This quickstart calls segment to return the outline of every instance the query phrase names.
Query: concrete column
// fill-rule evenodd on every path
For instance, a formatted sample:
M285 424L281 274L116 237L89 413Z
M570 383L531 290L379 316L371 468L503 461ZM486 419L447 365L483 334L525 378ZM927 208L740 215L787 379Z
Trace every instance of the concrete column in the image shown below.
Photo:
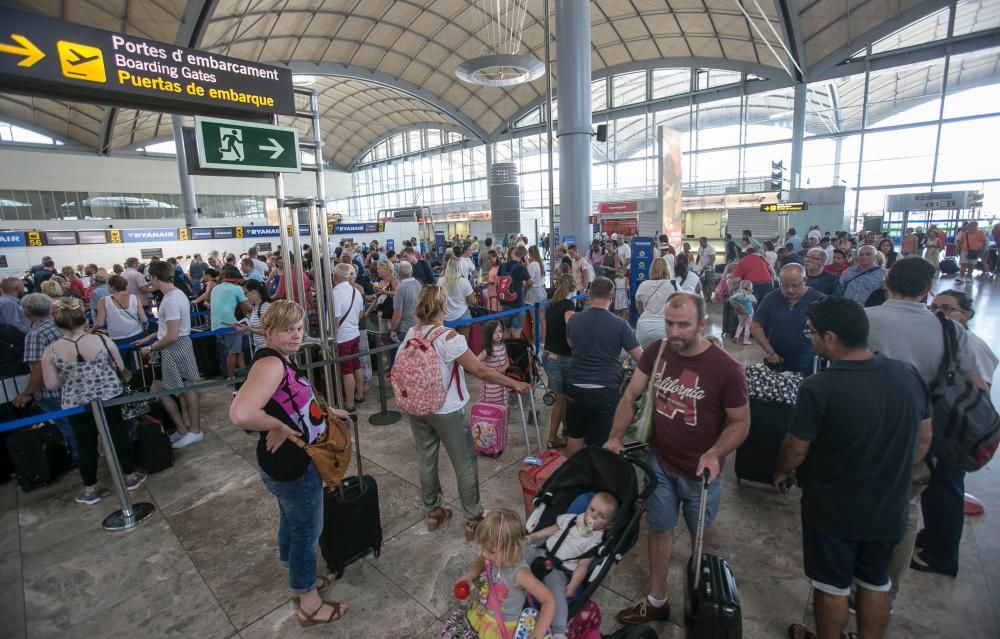
M189 175L183 137L183 131L184 117L174 114L171 118L176 150L176 155L179 177L185 226L191 227L198 224L196 197L193 177Z
M800 188L801 184L802 164L805 125L806 107L807 85L800 82L795 85L794 89L793 112L793 129L790 176L791 180L791 188Z
M560 202L560 235L574 236L578 244L585 245L589 243L590 235L588 220L592 205L592 162L591 51L590 0L557 0L556 10L558 123L557 134L559 141L560 173L559 180Z

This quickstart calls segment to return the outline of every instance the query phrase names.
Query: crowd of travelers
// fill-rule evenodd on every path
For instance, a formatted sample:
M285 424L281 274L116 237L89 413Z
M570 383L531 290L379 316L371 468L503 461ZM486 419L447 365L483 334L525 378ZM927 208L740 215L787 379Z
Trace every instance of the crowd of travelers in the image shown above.
M931 441L933 393L947 342L941 323L954 329L955 369L977 388L987 391L998 361L988 344L969 329L975 307L966 287L931 293L953 246L958 256L959 285L969 286L976 268L990 274L998 261L986 234L971 221L950 239L938 228L906 229L898 240L878 232L787 231L780 240L725 236L723 254L705 238L676 247L661 235L647 276L630 298L627 284L633 258L627 237L597 234L589 247L532 245L522 236L450 239L442 252L407 239L398 253L379 244L342 243L331 257L337 352L342 361L344 410L329 409L336 419L354 420L370 379L369 346L397 343L397 359L386 353L388 369L412 346L432 351L438 367L421 374L439 376L444 403L408 416L428 531L443 529L453 514L443 498L437 460L442 443L453 466L465 538L483 545L481 557L460 581L472 581L492 562L508 590L533 594L540 607L536 629L566 633L565 593L554 593L525 570L523 529L516 512L484 509L467 413L467 373L481 380L481 400L505 405L509 394L531 392L531 383L506 376L505 339L520 338L528 320L538 335L548 389L554 394L547 445L571 455L590 445L620 452L641 396L654 403L654 424L647 453L658 487L647 502L649 593L616 615L621 624L638 624L670 617L667 582L675 530L682 516L693 536L701 503L701 476L709 474L705 520L709 527L721 508L721 469L753 428L746 371L728 350L756 343L769 367L803 376L773 481L783 492L792 481L801 486L803 563L814 592L816 631L793 623L789 637L839 638L856 609L859 637L883 637L903 575L909 569L957 576L965 470L937 459ZM192 341L192 317L205 310L224 356L222 374L230 378L253 362L228 414L236 428L259 432L257 456L263 482L280 503L279 552L303 626L338 621L348 606L321 597L331 580L318 568L316 546L322 529L323 482L304 447L323 438L328 422L307 377L294 361L308 331L318 277L308 245L286 274L280 253L216 254L101 267L93 264L59 268L47 257L23 279L9 278L0 283L0 322L23 335L23 360L31 369L26 387L12 402L52 411L122 394L119 371L152 358L155 388L176 391L160 400L176 426L172 445L180 449L202 440L199 397L189 386L201 379ZM96 504L97 435L93 417L87 413L56 421L82 474L79 503ZM108 410L108 421L129 491L146 480L129 457L121 411ZM484 325L482 353L472 351L469 324L479 314L516 310ZM594 497L591 528L613 519L617 504ZM723 341L708 336L709 311L721 307ZM520 610L504 606L502 623L516 629ZM622 386L629 359L635 366L629 382ZM924 529L917 531L917 508L923 511ZM991 237L1000 245L1000 224Z

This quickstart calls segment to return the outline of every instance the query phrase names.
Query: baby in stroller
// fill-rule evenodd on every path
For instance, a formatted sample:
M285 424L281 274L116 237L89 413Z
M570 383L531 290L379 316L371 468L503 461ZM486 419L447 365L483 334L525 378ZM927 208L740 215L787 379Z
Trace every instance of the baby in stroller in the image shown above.
M597 492L591 498L584 513L578 514L569 513L557 516L556 523L528 535L529 546L525 555L533 574L551 590L555 601L555 612L551 626L554 639L565 638L568 626L568 599L574 597L586 578L592 563L604 538L604 531L613 524L619 505L617 498L606 492Z

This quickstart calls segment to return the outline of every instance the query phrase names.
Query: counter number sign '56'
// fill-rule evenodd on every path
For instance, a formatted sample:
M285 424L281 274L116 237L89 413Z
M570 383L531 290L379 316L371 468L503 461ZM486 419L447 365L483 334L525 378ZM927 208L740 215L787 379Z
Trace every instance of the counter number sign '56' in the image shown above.
M97 29L9 9L0 9L0 90L56 98L178 113L223 115L256 114L294 114L294 105L290 70Z

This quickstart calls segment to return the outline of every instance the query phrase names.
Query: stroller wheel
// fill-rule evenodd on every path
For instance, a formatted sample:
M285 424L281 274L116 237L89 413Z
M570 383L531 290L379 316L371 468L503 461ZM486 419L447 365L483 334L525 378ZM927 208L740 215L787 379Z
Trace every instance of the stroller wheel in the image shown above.
M555 401L555 394L550 391L544 394L542 400L545 405L550 407L554 405Z

